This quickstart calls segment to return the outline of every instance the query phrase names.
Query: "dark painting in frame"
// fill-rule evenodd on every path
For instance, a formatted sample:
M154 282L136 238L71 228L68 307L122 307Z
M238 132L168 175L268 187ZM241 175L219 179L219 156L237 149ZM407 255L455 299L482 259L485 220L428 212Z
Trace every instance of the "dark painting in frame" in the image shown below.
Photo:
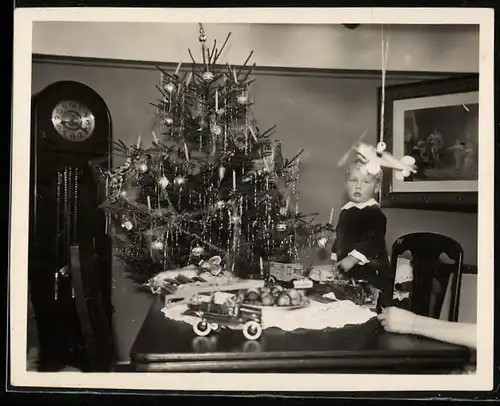
M402 181L395 178L393 170L384 173L380 195L381 207L464 212L477 212L478 196L478 158L479 104L479 74L469 74L449 78L389 86L385 87L385 95L383 129L383 140L386 144L386 150L399 158L405 155L415 156L418 172ZM379 118L381 110L381 87L378 91ZM379 139L381 133L379 124Z

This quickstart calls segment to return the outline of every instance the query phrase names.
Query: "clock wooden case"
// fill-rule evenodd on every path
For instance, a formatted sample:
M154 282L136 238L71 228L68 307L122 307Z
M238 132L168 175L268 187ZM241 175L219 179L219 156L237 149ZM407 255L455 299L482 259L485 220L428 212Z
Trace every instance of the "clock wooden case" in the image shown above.
M40 340L42 344L42 370L58 369L55 360L62 364L67 364L76 358L88 361L89 354L81 356L79 348L89 353L90 342L108 343L110 339L104 331L110 330L112 309L111 302L111 243L106 231L106 221L104 213L99 209L99 205L104 199L103 191L89 162L102 161L103 166L111 165L112 123L108 108L99 94L85 84L73 81L59 81L51 84L32 97L31 175L29 281L33 305L37 316ZM75 245L84 248L96 265L88 273L81 275L84 285L84 295L75 295L71 274L64 270L71 269L70 247ZM99 332L93 321L87 329L95 332L95 338L82 337L82 316L76 309L86 305L87 321L98 319L93 315L105 315L108 326ZM110 361L111 349L107 347L92 356L102 365L98 366L78 366L86 370L106 370L102 364Z

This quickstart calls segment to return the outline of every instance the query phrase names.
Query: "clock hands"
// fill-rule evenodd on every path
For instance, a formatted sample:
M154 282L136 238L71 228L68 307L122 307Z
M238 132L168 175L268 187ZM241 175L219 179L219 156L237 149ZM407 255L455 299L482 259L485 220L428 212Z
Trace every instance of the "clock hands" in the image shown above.
M88 133L88 130L84 127L82 125L82 121L81 119L75 120L71 120L61 120L61 123L67 126L68 127L72 127L68 125L69 123L73 124L77 124L77 130L81 130L86 133Z
M81 130L86 133L88 134L88 130L84 127L82 125L82 117L78 114L78 118L66 119L67 120L59 119L58 121L65 126L76 130Z

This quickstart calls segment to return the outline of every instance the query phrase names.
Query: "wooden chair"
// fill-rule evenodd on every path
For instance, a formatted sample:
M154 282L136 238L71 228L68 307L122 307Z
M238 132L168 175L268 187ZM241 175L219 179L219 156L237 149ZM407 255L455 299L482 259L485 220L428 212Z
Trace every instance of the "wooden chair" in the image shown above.
M459 304L462 274L463 249L458 242L446 236L438 234L425 232L405 234L397 239L392 246L391 259L391 266L395 274L398 264L398 258L408 251L411 255L411 263L413 270L413 280L409 299L406 305L407 309L418 314L439 319L448 286L451 280L451 299L448 318L449 321L458 321Z

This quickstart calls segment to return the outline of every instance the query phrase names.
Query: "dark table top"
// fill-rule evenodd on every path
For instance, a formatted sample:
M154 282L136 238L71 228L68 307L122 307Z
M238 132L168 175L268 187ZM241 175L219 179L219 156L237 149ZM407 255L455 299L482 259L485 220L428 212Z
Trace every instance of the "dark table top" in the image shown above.
M376 373L448 373L467 364L470 358L470 351L466 348L414 336L385 333L376 317L361 325L347 326L341 329L309 330L298 330L287 332L277 328L265 329L260 339L256 341L247 341L240 331L225 330L207 337L197 337L190 324L165 318L162 312L163 300L155 299L131 349L132 366L139 371L193 371L200 372L204 371L295 372L307 370L311 372Z

